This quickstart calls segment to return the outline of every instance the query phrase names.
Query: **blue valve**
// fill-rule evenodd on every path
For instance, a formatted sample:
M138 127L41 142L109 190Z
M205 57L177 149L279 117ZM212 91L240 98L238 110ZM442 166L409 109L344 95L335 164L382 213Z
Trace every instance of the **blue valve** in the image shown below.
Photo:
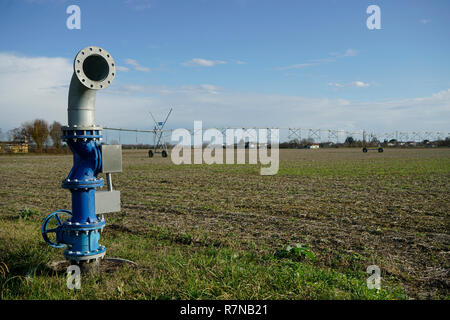
M52 247L57 248L63 248L67 247L67 245L63 243L54 242L49 239L48 234L49 233L57 233L61 228L63 224L62 219L58 216L63 215L68 215L72 216L72 214L69 210L61 209L53 212L46 217L42 225L41 231L43 238L47 244L48 244ZM52 229L48 229L48 225L49 223L53 218L55 219L58 225L57 227ZM58 237L57 235L57 239L58 241Z

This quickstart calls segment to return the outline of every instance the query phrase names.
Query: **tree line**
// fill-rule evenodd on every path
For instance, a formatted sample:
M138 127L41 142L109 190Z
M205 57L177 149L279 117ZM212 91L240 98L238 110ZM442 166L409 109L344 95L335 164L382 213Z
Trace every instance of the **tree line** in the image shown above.
M61 137L62 133L61 126L62 126L59 122L55 121L51 124L48 124L45 120L41 119L36 119L34 120L25 122L20 125L22 126L9 130L7 133L7 137L9 141L18 142L22 142L26 141L29 143L34 143L37 150L42 151L44 147L52 146L53 148L60 149L62 148L62 144Z
M404 142L400 142L395 139L380 141L376 137L372 137L366 141L354 139L352 136L348 136L343 143L326 142L322 142L318 143L321 147L364 147L362 146L373 147L381 146L385 147L390 146L395 146L399 147L404 146L412 146ZM295 139L285 142L279 143L279 148L289 148L291 149L304 148L314 143L314 139L308 138L310 139ZM445 139L432 141L428 140L424 140L419 142L414 142L414 146L425 147L433 146L440 147L450 147L450 137L446 137Z

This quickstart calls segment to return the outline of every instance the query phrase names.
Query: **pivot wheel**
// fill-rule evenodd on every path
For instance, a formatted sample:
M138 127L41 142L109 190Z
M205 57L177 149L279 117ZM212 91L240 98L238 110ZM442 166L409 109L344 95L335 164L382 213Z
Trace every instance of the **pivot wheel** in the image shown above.
M148 155L151 159L153 156L153 151L151 150L149 150Z
M42 225L41 233L44 240L51 246L55 248L62 248L66 247L66 245L61 243L53 242L53 241L49 239L48 234L51 233L56 233L58 228L63 225L63 223L60 216L65 215L72 216L72 213L68 210L60 209L62 210L57 210L48 215L45 219ZM57 224L57 228L49 228L49 224L53 219L55 220Z
M378 148L378 152L380 153L383 152L383 148L379 147L381 148Z
M163 149L162 153L162 157L165 158L168 156L168 155L165 149L164 151Z
M367 149L367 148L364 147L362 150L365 154L368 150Z

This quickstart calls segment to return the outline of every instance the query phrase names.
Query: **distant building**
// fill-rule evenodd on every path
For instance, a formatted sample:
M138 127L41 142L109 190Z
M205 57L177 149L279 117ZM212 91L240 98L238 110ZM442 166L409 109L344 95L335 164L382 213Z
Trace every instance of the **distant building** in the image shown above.
M307 147L304 148L309 149L319 149L320 145L319 147L319 144L315 143L311 143L305 146Z
M29 148L28 144L26 140L22 141L4 142L0 142L0 153L27 153L29 152Z
M256 149L257 147L257 143L253 142L246 142L245 144L245 148L248 149Z

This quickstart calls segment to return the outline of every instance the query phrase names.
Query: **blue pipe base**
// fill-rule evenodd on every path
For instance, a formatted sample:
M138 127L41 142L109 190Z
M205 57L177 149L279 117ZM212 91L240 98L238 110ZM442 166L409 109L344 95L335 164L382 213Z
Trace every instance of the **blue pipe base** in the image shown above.
M103 257L106 252L106 248L98 243L100 239L100 234L105 225L105 220L103 218L91 223L87 222L83 224L77 223L73 223L70 219L62 224L62 225L57 232L57 242L67 244L69 247L63 252L67 260L79 261L83 261L97 259Z
M102 137L100 128L84 128L83 130L64 127L62 139L67 142L73 154L73 166L67 178L62 181L62 187L70 191L72 199L72 211L64 210L58 210L49 215L44 221L42 228L42 234L46 242L53 247L58 248L65 248L64 255L67 260L77 262L85 262L96 261L106 255L106 248L98 243L100 239L100 234L105 225L105 219L96 215L95 210L95 195L96 189L104 186L104 180L96 176L101 172L102 164L102 157L101 148L98 142ZM58 222L58 227L51 229L47 228L49 221L54 218ZM49 232L56 232L56 242L52 242L48 237ZM58 215L69 214L71 218L63 222Z

